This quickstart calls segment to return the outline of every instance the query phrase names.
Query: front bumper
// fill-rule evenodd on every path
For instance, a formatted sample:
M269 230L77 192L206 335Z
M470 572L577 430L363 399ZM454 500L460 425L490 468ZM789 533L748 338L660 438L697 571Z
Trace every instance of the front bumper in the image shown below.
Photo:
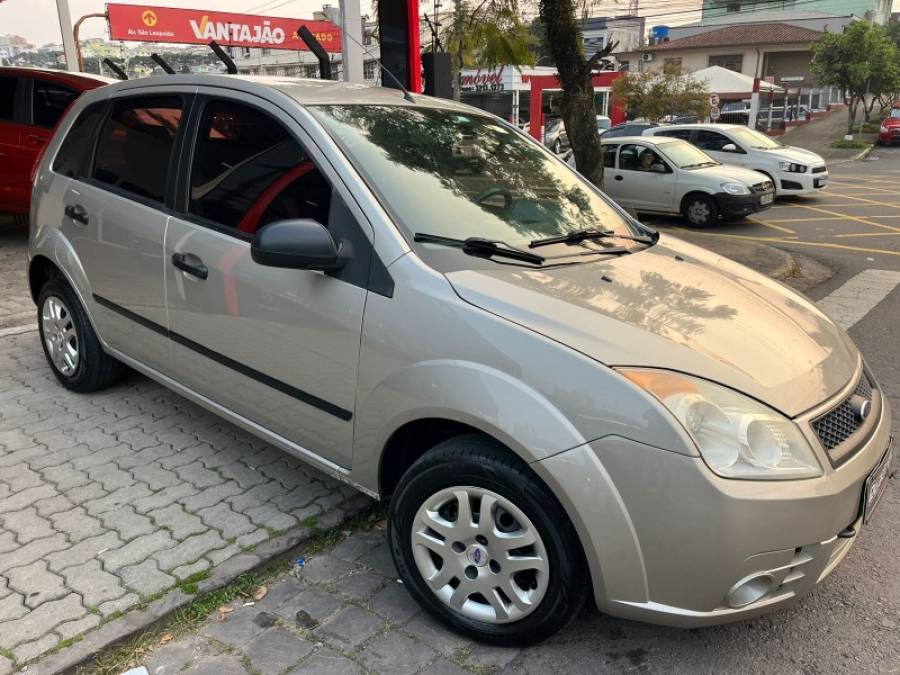
M816 173L812 173L810 168L806 173L795 173L783 171L779 172L776 180L777 186L777 193L780 195L798 195L813 194L819 192L827 186L828 178L828 174L827 170L823 170Z
M765 204L761 203L763 194L733 195L723 192L714 194L719 212L725 220L739 218L770 208L772 203Z
M626 618L683 627L703 626L749 618L793 602L820 582L839 564L853 544L862 524L861 503L864 482L889 447L891 421L888 406L883 404L877 425L857 454L836 469L822 456L825 474L820 478L794 481L746 481L721 479L710 472L701 459L643 445L612 435L539 462L535 466L560 497L580 535L592 573L596 603L602 611ZM771 590L743 607L731 606L729 593L739 581L762 574L772 577Z
M880 132L878 136L878 140L883 143L900 143L900 125L895 127L890 127L887 132Z

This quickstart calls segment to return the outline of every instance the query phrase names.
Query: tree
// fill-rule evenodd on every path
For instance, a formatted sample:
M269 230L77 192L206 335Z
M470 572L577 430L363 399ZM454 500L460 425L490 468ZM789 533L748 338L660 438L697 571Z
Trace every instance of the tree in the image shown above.
M888 37L882 27L855 20L839 34L826 32L820 39L811 45L812 55L811 70L821 84L841 87L848 99L849 113L847 134L852 134L860 103L867 122L875 102L879 97L896 91L900 85L900 58L897 47Z
M597 128L592 77L595 71L600 70L602 61L617 47L618 42L611 42L589 58L585 57L582 34L577 16L576 3L580 6L581 0L539 0L539 17L545 28L546 44L557 70L562 90L560 100L562 117L579 171L596 185L602 185L603 169L599 134Z
M708 89L706 83L691 76L677 71L663 70L638 73L628 73L614 81L612 91L613 100L619 104L625 106L632 117L643 117L650 121L657 122L670 115L694 115L702 120L709 114Z

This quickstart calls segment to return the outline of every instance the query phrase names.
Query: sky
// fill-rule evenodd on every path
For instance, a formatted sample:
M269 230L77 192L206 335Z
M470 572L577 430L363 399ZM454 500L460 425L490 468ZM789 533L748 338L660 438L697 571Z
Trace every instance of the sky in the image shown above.
M11 34L23 36L33 44L39 45L62 42L56 7L56 0L6 0L0 3L0 35ZM220 11L259 14L300 18L312 18L312 12L320 9L327 0L272 0L266 3L262 0L156 0L149 2L138 0L121 0L130 4L165 6L186 8L213 9ZM103 0L69 0L71 14L73 22L85 14L103 12L106 4ZM82 38L106 37L106 24L101 18L85 20L80 31ZM370 11L370 0L361 0L363 14ZM333 0L331 5L338 5L337 0Z

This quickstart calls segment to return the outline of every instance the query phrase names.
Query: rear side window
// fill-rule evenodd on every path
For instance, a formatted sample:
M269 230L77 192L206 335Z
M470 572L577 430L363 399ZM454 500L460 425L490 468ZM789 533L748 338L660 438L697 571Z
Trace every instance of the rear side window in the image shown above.
M691 130L687 129L678 129L674 130L669 130L657 132L655 135L676 138L687 141L690 141L691 135Z
M309 218L327 225L332 188L297 140L277 121L255 108L231 101L214 101L207 104L201 117L190 179L189 212L225 227L250 235L267 223L284 219Z
M609 168L614 168L615 162L616 153L618 149L619 145L607 145L603 147L603 163L604 167Z
M67 108L80 95L75 90L55 83L34 79L32 93L32 115L34 125L50 128L55 127L61 117Z
M101 117L105 103L99 102L93 104L82 111L70 129L55 158L52 167L53 171L72 178L80 178L88 161L88 156L91 150L90 142L94 131Z
M19 78L11 77L0 77L0 120L5 121L11 121L14 117L16 91L18 86Z
M173 150L183 111L183 103L181 97L163 96L121 100L115 103L100 132L92 177L100 182L125 190L143 198L160 202L164 201L168 174Z

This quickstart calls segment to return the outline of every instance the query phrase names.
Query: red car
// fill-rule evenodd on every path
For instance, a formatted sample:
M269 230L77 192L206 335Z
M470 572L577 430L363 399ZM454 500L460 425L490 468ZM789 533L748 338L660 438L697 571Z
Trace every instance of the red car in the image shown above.
M878 145L900 142L900 103L895 103L890 112L889 116L882 120L877 141Z
M2 67L0 71L0 212L27 214L30 206L31 188L31 171L42 149L52 136L55 127L70 104L84 91L102 86L116 80L88 74L36 69Z

